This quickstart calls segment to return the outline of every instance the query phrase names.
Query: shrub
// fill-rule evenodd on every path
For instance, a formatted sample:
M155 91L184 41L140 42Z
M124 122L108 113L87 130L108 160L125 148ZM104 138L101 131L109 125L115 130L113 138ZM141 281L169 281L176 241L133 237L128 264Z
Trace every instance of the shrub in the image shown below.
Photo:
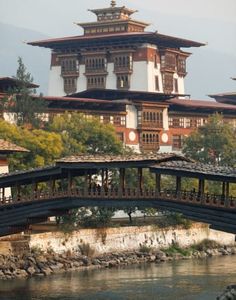
M84 243L80 245L79 246L79 250L81 254L86 256L88 257L92 257L94 255L95 251L90 245L89 243Z
M208 249L215 249L220 247L221 245L215 241L207 239L204 239L204 240L197 244L193 246L195 250L200 251L206 251Z
M151 247L146 245L147 244L141 244L139 250L141 253L150 253L152 249Z

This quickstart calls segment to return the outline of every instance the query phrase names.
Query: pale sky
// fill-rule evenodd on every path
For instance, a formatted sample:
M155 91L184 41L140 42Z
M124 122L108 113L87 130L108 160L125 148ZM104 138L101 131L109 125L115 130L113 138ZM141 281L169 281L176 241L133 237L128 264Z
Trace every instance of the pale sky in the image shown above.
M146 29L152 31L157 30L161 33L200 42L207 43L206 47L186 49L194 54L188 60L188 75L185 82L186 92L192 94L196 99L212 93L235 90L235 82L229 79L236 76L236 0L117 0L117 5L139 10L132 18L152 24ZM82 29L73 23L95 21L95 16L88 9L108 7L111 1L105 0L0 0L0 25L4 23L36 31L53 38L83 34ZM25 46L25 51L20 52L17 46L12 50L9 46L6 50L0 41L0 53L6 51L7 64L3 57L0 63L0 68L12 73L16 68L17 55L22 57L38 82L45 92L48 79L49 59L49 50L33 47ZM40 67L35 61L34 56L31 57L30 52L36 55L36 51L41 59ZM32 31L32 41L37 40ZM28 38L21 37L19 43ZM9 32L9 40L12 37ZM43 61L48 63L43 65Z
M90 8L98 8L110 6L110 0L26 0L0 0L0 22L35 30L51 36L58 36L80 34L80 30L72 22L93 20L93 15L86 10ZM187 16L197 18L204 18L226 22L232 22L236 27L236 0L144 0L117 0L117 5L124 5L131 8L138 9L139 13L136 14L136 19L141 18L149 22L150 18L147 14L148 11L159 14L168 14L178 16ZM158 28L158 19L151 19L154 27Z

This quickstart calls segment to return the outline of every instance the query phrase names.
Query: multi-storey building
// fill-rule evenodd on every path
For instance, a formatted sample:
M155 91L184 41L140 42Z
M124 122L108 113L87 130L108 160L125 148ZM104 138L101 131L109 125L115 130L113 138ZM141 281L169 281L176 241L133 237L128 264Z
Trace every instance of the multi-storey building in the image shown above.
M182 48L199 47L204 44L192 41L165 35L155 32L149 32L144 29L150 24L132 19L132 15L137 11L126 8L125 6L117 7L115 1L111 1L111 6L103 9L94 9L90 11L96 15L98 21L86 23L77 23L84 28L84 34L80 36L67 37L33 42L29 45L44 47L52 49L49 85L49 90L48 94L51 96L62 96L73 93L95 88L106 89L112 89L151 92L184 94L184 79L187 73L186 68L186 59L192 54L182 50Z
M187 73L186 68L186 61L190 54L181 48L199 47L203 44L154 32L144 31L149 24L132 19L132 14L136 11L123 7L117 7L114 0L109 8L91 10L98 19L94 22L79 24L84 30L84 34L80 36L68 37L31 42L30 45L48 48L52 50L49 85L49 95L43 98L48 102L49 116L67 111L77 111L82 112L87 116L96 116L104 123L110 123L115 126L117 134L122 142L137 151L159 151L168 152L181 150L184 137L188 135L194 130L207 122L208 116L216 112L223 114L226 122L230 122L232 126L236 127L236 107L235 102L220 101L197 101L186 98L184 87L184 79Z

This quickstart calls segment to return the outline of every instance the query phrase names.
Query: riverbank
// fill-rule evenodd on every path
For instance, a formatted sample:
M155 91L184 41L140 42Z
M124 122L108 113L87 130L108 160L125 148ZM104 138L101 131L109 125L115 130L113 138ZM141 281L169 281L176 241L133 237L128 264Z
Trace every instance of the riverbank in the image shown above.
M202 259L213 256L232 255L236 254L236 248L234 235L221 232L209 229L206 225L196 223L192 227L187 229L180 227L160 229L152 226L92 229L83 229L69 233L57 232L51 232L22 236L21 239L12 237L8 240L0 239L0 280L7 280L16 278L41 277L53 274L76 270L120 267L131 264L150 263L154 263L159 264L167 261L183 259Z
M48 275L77 270L121 267L134 264L147 263L145 264L151 263L160 264L169 261L184 259L202 259L215 256L236 255L236 247L220 247L212 249L208 248L200 251L195 249L202 246L200 244L193 247L183 249L176 245L164 250L158 250L146 248L142 248L138 251L134 251L118 253L110 253L100 256L93 256L92 250L88 246L82 251L88 251L88 255L82 255L81 253L73 254L69 252L64 254L48 253L42 253L38 250L34 249L32 253L14 256L0 256L0 280L6 280L18 278L39 277L49 276ZM208 240L207 244L211 244Z

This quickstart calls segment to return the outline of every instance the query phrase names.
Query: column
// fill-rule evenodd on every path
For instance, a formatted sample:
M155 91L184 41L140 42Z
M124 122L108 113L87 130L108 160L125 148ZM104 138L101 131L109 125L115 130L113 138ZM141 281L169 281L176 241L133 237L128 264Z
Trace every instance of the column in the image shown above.
M204 204L204 196L205 184L205 180L203 179L199 179L198 192L198 196L200 199L202 204L203 202Z
M142 193L143 189L143 168L138 168L138 192L141 193Z
M178 196L181 191L181 177L180 176L176 176L176 195Z
M119 189L122 193L122 195L125 189L125 169L123 168L121 168L119 172L120 174L120 184Z
M161 174L157 174L156 172L156 193L158 196L161 191Z

